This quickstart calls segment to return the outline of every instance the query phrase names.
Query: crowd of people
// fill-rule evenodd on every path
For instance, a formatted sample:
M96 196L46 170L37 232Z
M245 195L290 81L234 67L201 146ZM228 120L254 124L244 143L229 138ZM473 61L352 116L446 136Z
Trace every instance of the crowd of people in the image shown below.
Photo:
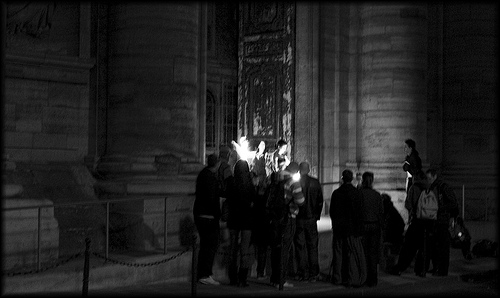
M212 269L219 244L220 222L225 222L229 233L229 262L227 270L230 285L249 287L247 280L252 268L252 261L256 260L256 278L260 280L269 279L270 284L280 289L294 286L288 277L293 277L297 281L314 282L321 278L318 254L319 239L317 222L320 218L323 208L323 191L318 179L310 175L310 164L306 161L298 163L288 158L288 143L282 139L277 142L274 151L266 152L266 145L262 140L258 146L251 146L244 137L238 142L232 142L232 148L221 146L218 156L214 154L208 156L207 165L199 174L196 183L196 196L193 212L200 239L200 247L197 268L198 281L203 284L220 285L219 281L213 279ZM405 207L409 215L407 229L400 214L393 204L389 195L373 189L374 173L369 171L363 173L356 186L353 183L354 173L346 168L342 173L340 186L331 193L329 212L332 225L332 259L329 278L332 283L349 287L376 286L378 282L378 269L386 247L391 253L399 255L398 261L387 271L398 276L414 262L414 271L420 277L429 272L440 277L448 274L450 248L450 222L456 220L458 213L458 204L452 189L439 178L435 169L424 170L414 141L408 138L404 144L405 158L403 169L407 175ZM269 253L271 262L269 273L266 265ZM295 266L289 266L290 258L295 262Z

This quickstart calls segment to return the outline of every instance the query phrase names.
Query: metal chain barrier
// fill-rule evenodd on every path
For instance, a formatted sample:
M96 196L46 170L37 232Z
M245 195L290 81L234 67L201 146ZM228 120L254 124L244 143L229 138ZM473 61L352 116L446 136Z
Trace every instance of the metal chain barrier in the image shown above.
M59 266L67 263L70 261L79 257L84 253L80 252L70 257L51 266L46 267L38 270L34 270L19 272L15 272L5 273L5 272L1 275L5 276L9 276L10 277L20 275L26 275L40 273L48 270L53 269Z
M167 258L160 261L153 262L149 263L132 263L121 261L116 260L108 258L100 254L93 252L91 254L97 257L98 257L115 264L123 265L131 267L144 267L158 265L164 263L165 263L174 259L189 251L190 249L191 248L187 248L187 249L178 253L177 254Z

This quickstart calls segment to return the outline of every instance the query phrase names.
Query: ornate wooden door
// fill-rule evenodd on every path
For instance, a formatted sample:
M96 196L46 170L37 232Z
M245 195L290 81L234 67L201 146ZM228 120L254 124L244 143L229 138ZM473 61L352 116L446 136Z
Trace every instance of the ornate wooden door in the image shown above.
M240 136L246 135L249 140L255 139L264 140L270 145L280 138L285 139L289 144L293 144L292 136L294 91L294 60L295 8L294 3L274 2L248 2L240 4L239 70L238 99L238 132Z

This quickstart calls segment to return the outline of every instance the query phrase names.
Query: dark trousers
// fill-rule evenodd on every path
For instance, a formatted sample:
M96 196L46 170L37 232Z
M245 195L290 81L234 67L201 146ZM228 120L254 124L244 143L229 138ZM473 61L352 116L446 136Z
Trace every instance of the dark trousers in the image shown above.
M433 243L429 243L433 249L432 256L433 269L436 269L436 272L441 275L448 275L450 253L451 237L448 228L449 225L446 223L442 223L438 222L435 226L435 235Z
M288 217L282 220L272 222L273 238L271 252L271 261L272 273L270 279L270 283L284 284L287 274L288 262L296 228L296 219Z
M219 243L219 238L220 230L219 221L214 219L210 219L198 217L193 218L199 234L200 241L200 245L198 257L197 270L197 275L198 279L207 277L213 275L212 269L216 253L218 249Z
M297 263L297 274L302 277L306 276L307 271L310 278L319 275L318 247L319 239L316 219L296 219L296 230L294 238L295 256Z
M238 229L229 229L230 239L230 258L229 271L228 273L231 283L237 282L238 278L238 271L248 270L250 267L251 253L250 244L252 231L249 229L242 230Z
M413 220L409 226L404 237L404 241L399 254L398 262L396 266L397 270L401 272L405 271L411 264L416 257L414 269L415 273L424 273L428 270L431 257L433 237L433 233L434 227L432 222L425 222L418 220Z
M348 259L347 236L339 236L334 234L332 238L332 269L331 267L332 272L331 276L332 280L332 283L339 285L343 283L348 283L348 278L347 265Z
M367 266L367 275L366 284L369 286L376 286L378 282L378 268L379 258L381 250L381 226L377 223L365 223L363 224L364 228L364 232L362 240L363 244L363 248L365 253L365 257Z
M271 240L272 242L271 235L272 237L271 229L271 225L267 222L263 222L256 227L252 232L252 241L254 245L256 252L257 262L257 266L256 270L258 275L264 275L267 260L268 250L271 245Z

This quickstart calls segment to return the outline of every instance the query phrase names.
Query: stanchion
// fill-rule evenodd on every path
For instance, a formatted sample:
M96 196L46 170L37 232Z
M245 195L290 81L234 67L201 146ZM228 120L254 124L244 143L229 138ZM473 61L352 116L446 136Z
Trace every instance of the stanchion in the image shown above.
M192 246L192 272L191 283L192 283L191 287L192 297L196 297L197 287L197 277L196 279L197 273L197 239L196 235L193 235Z
M283 269L285 265L284 262L283 248L284 242L284 234L285 230L284 227L280 227L281 231L280 244L280 253L279 272L279 291L283 291L284 285L284 271Z
M90 247L90 239L88 238L85 239L86 243L85 256L84 266L83 277L82 296L87 296L88 292L89 272L89 267Z

